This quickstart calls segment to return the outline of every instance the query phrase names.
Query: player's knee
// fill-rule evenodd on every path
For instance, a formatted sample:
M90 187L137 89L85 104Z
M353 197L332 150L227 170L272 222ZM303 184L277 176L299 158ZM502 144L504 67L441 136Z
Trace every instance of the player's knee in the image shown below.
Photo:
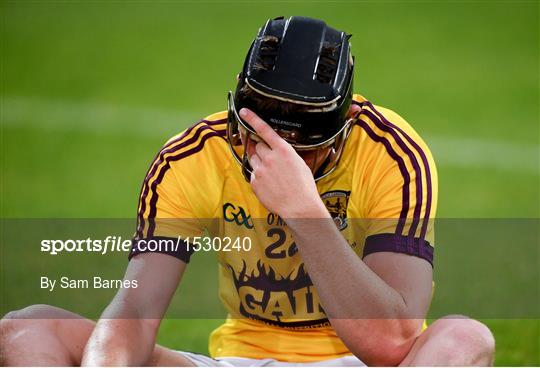
M62 309L50 305L42 304L35 304L13 312L16 319L53 319L62 313Z
M22 331L26 331L30 329L49 330L50 332L54 331L55 326L55 322L52 318L52 313L55 312L55 307L39 304L41 305L32 305L19 310L8 312L0 321L0 336L3 345L13 343L16 338L25 337Z
M7 313L0 321L0 366L12 365L14 358L26 351L37 342L50 340L53 335L56 335L58 319L54 319L61 309L47 305L32 305L25 308Z
M18 320L15 319L17 311L11 311L6 314L0 321L0 336L1 342L0 346L4 346L4 343L7 337L11 335L16 329Z
M464 316L450 316L441 320L444 335L450 345L452 350L457 351L465 351L469 353L471 360L470 365L488 365L492 364L495 350L495 340L489 328L480 322Z

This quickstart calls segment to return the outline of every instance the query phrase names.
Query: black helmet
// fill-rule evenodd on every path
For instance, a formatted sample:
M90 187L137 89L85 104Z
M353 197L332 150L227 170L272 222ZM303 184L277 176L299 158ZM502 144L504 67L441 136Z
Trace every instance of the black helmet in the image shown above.
M324 163L314 174L316 180L328 175L337 165L350 129L351 121L347 116L352 100L352 92L354 60L350 52L349 35L329 27L323 21L297 16L286 19L282 17L268 20L260 30L252 44L245 60L235 93L229 92L228 100L228 141L234 156L242 166L246 179L249 180L251 170L245 148L249 139L260 139L249 125L240 119L238 112L241 108L247 107L256 113L298 151L316 150L328 155Z

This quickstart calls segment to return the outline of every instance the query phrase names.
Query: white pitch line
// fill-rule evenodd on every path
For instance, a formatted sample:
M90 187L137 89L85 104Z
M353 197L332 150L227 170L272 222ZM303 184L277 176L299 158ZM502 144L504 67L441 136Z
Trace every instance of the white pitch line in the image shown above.
M425 139L433 153L435 160L438 165L472 168L489 168L528 173L540 175L540 146L529 144L519 144L500 141L469 138L444 137L426 136Z
M84 131L96 134L130 135L159 137L166 140L205 115L194 112L112 105L97 103L46 99L16 96L2 96L0 100L0 121L2 127L18 126L61 131ZM439 166L446 166L470 168L486 168L540 175L540 145L520 144L472 137L466 138L457 137L425 136L425 140L429 145Z
M182 130L191 122L199 120L201 115L187 113L180 111L134 107L99 103L51 100L23 97L1 96L0 101L0 119L2 126L21 126L41 129L65 131L84 131L94 133L130 135L161 137L165 140L169 138L165 134L175 134Z

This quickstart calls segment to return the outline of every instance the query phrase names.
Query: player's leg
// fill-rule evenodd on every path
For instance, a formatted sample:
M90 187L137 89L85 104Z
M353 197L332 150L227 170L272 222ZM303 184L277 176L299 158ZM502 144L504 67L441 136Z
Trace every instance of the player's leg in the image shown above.
M8 313L0 322L0 344L2 348L0 357L2 366L37 365L65 366L76 364L94 327L93 322L61 309L44 305L34 305L18 311Z
M8 313L0 322L0 365L5 366L67 366L80 365L85 346L95 326L94 322L68 311L59 308L46 305L34 305L21 310ZM192 362L179 353L163 347L155 346L151 364L158 366L193 366Z
M432 323L417 339L409 353L400 365L403 366L489 366L493 364L494 353L495 349L495 342L493 336L488 328L484 324L463 316L448 316Z

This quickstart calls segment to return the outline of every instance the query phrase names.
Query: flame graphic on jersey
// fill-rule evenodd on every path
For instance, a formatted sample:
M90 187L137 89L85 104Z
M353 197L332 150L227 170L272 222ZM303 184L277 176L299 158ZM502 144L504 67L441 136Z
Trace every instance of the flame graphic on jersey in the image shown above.
M243 259L243 266L241 271L237 274L231 265L227 264L231 271L236 289L238 290L243 286L247 286L264 291L262 303L263 310L266 309L272 292L285 292L288 298L294 312L296 312L296 301L293 294L295 290L313 286L313 284L307 272L305 270L303 263L299 266L295 276L293 279L294 270L287 276L276 277L276 272L268 265L268 272L265 265L259 260L257 261L256 270L252 270L248 275L246 261Z

